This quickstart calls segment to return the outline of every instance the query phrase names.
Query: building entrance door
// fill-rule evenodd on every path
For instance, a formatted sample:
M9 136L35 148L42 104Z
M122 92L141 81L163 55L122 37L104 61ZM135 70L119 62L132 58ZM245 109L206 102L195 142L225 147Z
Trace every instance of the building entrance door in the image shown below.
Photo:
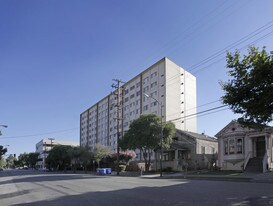
M265 150L265 138L263 137L258 137L256 141L256 156L259 157L263 157L266 151Z

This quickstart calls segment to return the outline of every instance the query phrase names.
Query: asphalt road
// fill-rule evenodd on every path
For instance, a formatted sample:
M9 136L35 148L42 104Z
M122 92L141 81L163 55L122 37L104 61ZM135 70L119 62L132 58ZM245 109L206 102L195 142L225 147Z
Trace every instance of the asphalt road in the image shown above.
M16 170L0 171L0 206L8 206L12 205L27 206L93 206L109 206L126 205L133 206L161 206L165 205L180 206L191 206L195 205L206 206L236 206L240 205L245 206L264 206L273 205L273 184L265 183L237 182L194 180L188 180L130 177L102 176L98 176L87 174L57 174L44 172Z

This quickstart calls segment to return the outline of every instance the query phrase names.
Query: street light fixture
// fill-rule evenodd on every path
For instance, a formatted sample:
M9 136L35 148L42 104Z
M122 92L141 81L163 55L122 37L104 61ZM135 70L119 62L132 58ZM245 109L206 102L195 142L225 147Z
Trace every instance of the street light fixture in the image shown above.
M163 120L162 110L163 106L158 100L151 96L145 93L144 94L147 98L151 98L157 102L160 107L161 115L161 132L160 147L160 177L164 176L163 175L162 168L162 162L163 150L162 152L163 148L163 125L162 118Z
M8 128L7 127L9 126L5 125L0 125L0 127ZM0 131L0 137L2 134L0 129Z

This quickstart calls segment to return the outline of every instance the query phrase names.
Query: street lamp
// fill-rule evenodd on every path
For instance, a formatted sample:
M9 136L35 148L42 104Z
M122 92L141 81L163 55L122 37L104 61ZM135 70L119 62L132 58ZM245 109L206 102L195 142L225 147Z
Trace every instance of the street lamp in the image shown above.
M161 118L161 132L160 147L160 177L164 176L163 175L162 170L162 162L163 150L162 152L163 148L163 125L162 118L163 120L162 110L163 106L158 100L151 96L145 93L144 94L145 96L149 98L151 98L157 102L158 104L159 106L160 104Z
M0 127L8 128L7 127L9 126L5 125L0 125ZM0 129L0 131L0 137L2 134Z

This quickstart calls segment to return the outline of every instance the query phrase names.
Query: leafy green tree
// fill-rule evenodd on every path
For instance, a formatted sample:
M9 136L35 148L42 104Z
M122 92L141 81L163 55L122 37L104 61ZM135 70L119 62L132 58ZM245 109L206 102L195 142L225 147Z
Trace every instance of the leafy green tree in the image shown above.
M151 155L153 151L158 151L161 147L161 118L154 114L148 114L146 115L142 115L131 123L129 129L125 134L120 142L120 146L123 150L130 149L139 149L143 155L145 163L145 170L148 171L150 167L151 163ZM163 149L169 149L172 139L175 134L175 127L173 123L169 122L163 122L163 138L162 145Z
M7 148L4 148L1 144L0 146L0 159L2 159L2 156L7 152Z
M7 163L5 159L3 158L1 158L0 161L0 168L2 168L6 167Z
M89 164L92 158L92 154L85 148L81 147L73 147L69 150L69 154L71 158L72 167L74 172L76 172L76 168L82 166L83 166L85 171L86 171L87 167L87 164Z
M227 64L226 66L229 70L228 74L232 78L226 82L220 82L225 94L222 98L223 103L228 105L235 113L242 114L242 118L238 119L240 123L244 123L248 126L252 126L266 124L272 121L273 107L273 55L266 52L265 47L260 51L254 47L250 47L248 51L248 55L244 55L242 59L238 50L234 54L229 52L227 54Z
M6 166L9 168L14 168L14 161L15 159L14 155L10 154L6 159Z
M19 166L23 167L24 166L29 166L29 154L25 152L26 153L21 154L18 156Z
M108 155L109 157L111 153L109 149L106 147L100 144L96 144L95 146L94 153L94 159L97 163L98 164L98 168L99 168L99 164L102 159L107 157Z
M48 164L50 168L51 169L62 170L66 170L68 166L72 165L71 164L71 160L72 160L69 150L70 152L72 148L72 146L62 145L56 145L50 150L47 158L46 159L46 164Z
M28 158L28 163L31 168L35 168L36 164L38 161L38 159L39 153L37 153L31 152L33 153L29 153L28 156L29 160Z

